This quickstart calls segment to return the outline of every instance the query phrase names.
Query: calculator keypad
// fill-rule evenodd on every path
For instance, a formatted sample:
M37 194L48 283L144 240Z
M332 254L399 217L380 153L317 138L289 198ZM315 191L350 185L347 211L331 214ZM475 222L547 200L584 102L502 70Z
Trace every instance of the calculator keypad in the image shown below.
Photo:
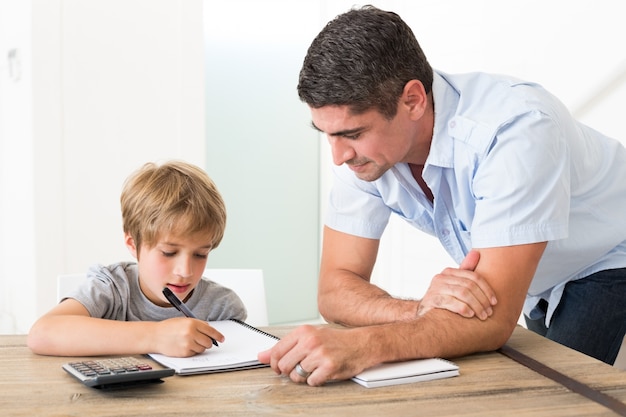
M163 368L156 364L152 364L143 358L131 357L123 357L119 358L98 359L72 362L63 365L63 369L77 378L86 385L91 386L101 386L109 384L119 384L142 381L157 380L163 377L172 375L174 371L168 368Z

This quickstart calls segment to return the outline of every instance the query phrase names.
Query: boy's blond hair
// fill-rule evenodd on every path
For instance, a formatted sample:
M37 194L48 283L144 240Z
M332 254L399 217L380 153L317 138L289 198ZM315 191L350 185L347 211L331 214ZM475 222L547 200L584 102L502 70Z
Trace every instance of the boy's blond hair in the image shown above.
M160 164L149 162L133 173L125 182L120 199L124 232L131 235L138 250L143 243L148 247L153 247L161 237L171 234L178 236L187 236L205 232L212 240L212 248L217 247L223 238L226 222L226 209L222 198L214 183L204 171L197 166L181 161L170 161Z

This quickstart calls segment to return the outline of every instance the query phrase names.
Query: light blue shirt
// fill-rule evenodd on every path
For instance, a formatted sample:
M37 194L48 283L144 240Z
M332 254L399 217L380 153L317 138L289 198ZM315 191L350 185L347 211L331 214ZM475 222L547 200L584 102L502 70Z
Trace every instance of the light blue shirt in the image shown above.
M525 314L537 319L534 307L542 297L550 303L545 322L548 326L566 283L605 269L626 267L626 149L618 142L574 120L563 104L540 86L508 77L479 73L452 75L436 72L433 86L435 121L432 144L423 172L423 177L434 196L434 205L428 201L405 163L397 164L375 182L360 181L346 166L334 167L335 177L325 224L332 229L367 238L380 239L391 213L395 213L417 228L437 237L455 261L459 264L471 248L497 247L549 241L531 284L524 308Z

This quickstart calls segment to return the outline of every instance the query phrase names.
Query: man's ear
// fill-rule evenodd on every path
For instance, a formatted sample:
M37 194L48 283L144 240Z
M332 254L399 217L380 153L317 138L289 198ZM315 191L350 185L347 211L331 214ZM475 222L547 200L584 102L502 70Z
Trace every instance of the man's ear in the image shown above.
M133 238L129 233L125 232L124 235L124 241L129 251L134 258L138 259L138 250L136 246L135 242Z
M413 119L418 119L422 117L428 105L429 98L422 83L418 80L411 80L404 86L401 102L410 114Z

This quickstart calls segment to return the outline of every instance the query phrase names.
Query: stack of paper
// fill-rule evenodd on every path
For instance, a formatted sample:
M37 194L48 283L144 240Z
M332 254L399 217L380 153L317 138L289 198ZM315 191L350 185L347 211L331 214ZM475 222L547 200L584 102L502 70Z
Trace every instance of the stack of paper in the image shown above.
M364 371L352 378L353 381L368 388L372 388L393 385L425 381L451 377L459 375L459 367L455 364L449 361L438 358L432 359L422 359L391 363L385 363L371 368Z

